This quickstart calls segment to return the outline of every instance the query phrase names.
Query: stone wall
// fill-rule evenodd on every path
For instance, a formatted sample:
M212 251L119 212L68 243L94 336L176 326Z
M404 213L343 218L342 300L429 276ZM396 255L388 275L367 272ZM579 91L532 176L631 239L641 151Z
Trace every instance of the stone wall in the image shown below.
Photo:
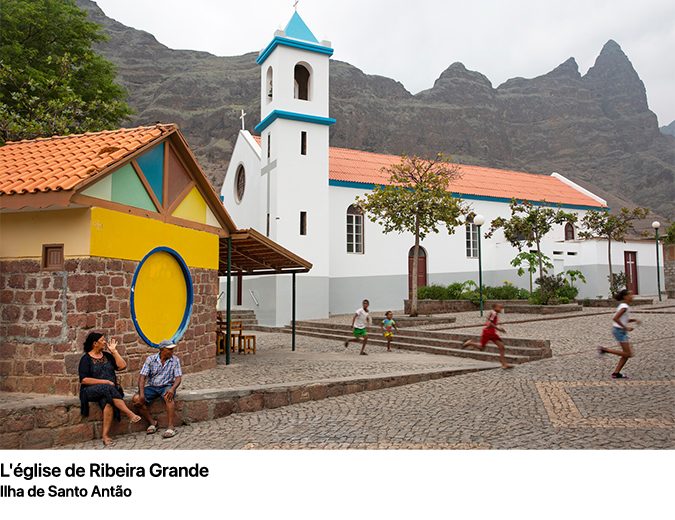
M93 258L65 260L65 270L56 272L41 271L40 262L35 260L0 261L0 391L50 394L75 395L79 392L78 365L83 352L82 344L88 333L95 331L119 342L118 350L128 364L128 369L118 373L122 387L129 388L137 384L138 376L145 358L157 351L144 343L136 331L131 317L130 290L134 273L139 262L91 257ZM184 373L196 372L215 367L215 324L218 279L216 270L190 268L194 292L194 303L190 323L176 350L176 354L181 360Z
M664 283L665 289L669 298L675 298L675 244L664 246L663 262L664 260Z

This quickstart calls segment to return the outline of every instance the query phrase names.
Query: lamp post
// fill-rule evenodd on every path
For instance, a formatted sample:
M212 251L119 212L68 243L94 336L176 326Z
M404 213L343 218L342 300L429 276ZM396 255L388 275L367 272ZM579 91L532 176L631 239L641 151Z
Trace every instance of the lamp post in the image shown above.
M658 231L660 227L660 223L657 221L652 222L652 226L655 230L656 250L656 255L657 277L657 290L659 298L659 301L662 301L660 286L660 277L659 254L659 240Z
M481 227L485 222L485 218L481 215L476 215L473 220L478 229L478 249L479 271L479 283L480 305L480 316L483 317L483 310L482 287L482 269L481 246Z

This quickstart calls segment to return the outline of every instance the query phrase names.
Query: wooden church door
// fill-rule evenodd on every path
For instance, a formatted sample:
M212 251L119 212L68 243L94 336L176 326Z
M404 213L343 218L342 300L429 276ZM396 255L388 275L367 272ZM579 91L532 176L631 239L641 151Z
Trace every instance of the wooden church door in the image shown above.
M632 292L637 295L638 293L638 282L637 269L636 252L624 251L624 258L625 272L628 279L626 288Z
M418 260L417 283L418 288L423 286L427 286L427 271L426 252L423 247L419 246ZM409 251L408 273L409 289L409 298L412 298L412 279L414 255L414 245Z

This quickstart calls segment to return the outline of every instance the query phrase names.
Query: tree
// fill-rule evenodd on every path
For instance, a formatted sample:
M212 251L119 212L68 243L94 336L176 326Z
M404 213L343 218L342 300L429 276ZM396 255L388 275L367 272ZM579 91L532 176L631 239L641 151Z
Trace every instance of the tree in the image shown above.
M560 203L557 210L547 205L546 201L542 201L540 206L526 200L519 203L514 197L510 202L511 218L498 217L491 222L491 228L485 236L489 238L499 229L503 229L506 240L520 252L525 245L529 248L536 244L536 257L539 267L539 278L543 279L545 270L540 244L541 240L552 228L554 224L562 224L566 222L573 224L577 222L577 214L564 212Z
M543 273L548 273L548 269L553 269L554 267L550 260L550 258L545 255L540 256L535 253L525 252L521 252L509 263L514 267L518 267L517 273L520 278L525 272L523 264L527 264L527 270L529 273L529 290L531 294L533 290L532 279L532 275L537 271L537 267L541 259Z
M75 5L74 0L2 0L2 30L0 37L0 145L6 141L117 128L134 113L125 103L126 91L115 82L115 66L93 50L93 46L107 41L99 25L89 21L87 13Z
M389 174L389 185L376 187L362 198L357 197L356 202L368 216L371 221L382 224L385 233L396 232L412 232L415 238L413 264L411 316L417 316L417 276L419 244L429 232L438 233L438 224L445 224L449 234L454 233L454 227L460 224L460 218L467 210L460 199L453 196L449 190L451 181L459 177L459 167L451 163L445 155L439 153L433 160L428 157L420 158L415 155L410 156L404 153L401 158L401 162L380 170Z
M589 210L583 218L581 222L585 229L579 232L579 236L583 238L590 239L598 238L608 240L609 285L611 290L615 287L614 276L612 269L611 248L612 241L624 242L627 235L631 232L639 234L634 227L634 221L646 218L649 214L649 209L638 207L632 210L622 207L619 214L611 215L606 211ZM647 236L647 232L643 232L641 236Z
M665 232L662 236L662 242L664 245L675 244L675 223L672 223L665 231ZM669 219L668 222L670 222Z

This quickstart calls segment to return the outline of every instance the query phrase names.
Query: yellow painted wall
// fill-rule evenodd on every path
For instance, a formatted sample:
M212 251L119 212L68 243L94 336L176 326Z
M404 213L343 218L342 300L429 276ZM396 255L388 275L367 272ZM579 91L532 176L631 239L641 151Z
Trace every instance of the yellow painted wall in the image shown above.
M156 247L162 246L169 247L178 252L189 267L217 269L219 256L219 236L210 233L181 227L150 219L100 208L91 208L91 242L90 255L94 256L139 261L149 252Z
M90 208L85 208L9 213L0 213L0 259L42 259L42 244L64 244L64 258L88 257L90 253Z

